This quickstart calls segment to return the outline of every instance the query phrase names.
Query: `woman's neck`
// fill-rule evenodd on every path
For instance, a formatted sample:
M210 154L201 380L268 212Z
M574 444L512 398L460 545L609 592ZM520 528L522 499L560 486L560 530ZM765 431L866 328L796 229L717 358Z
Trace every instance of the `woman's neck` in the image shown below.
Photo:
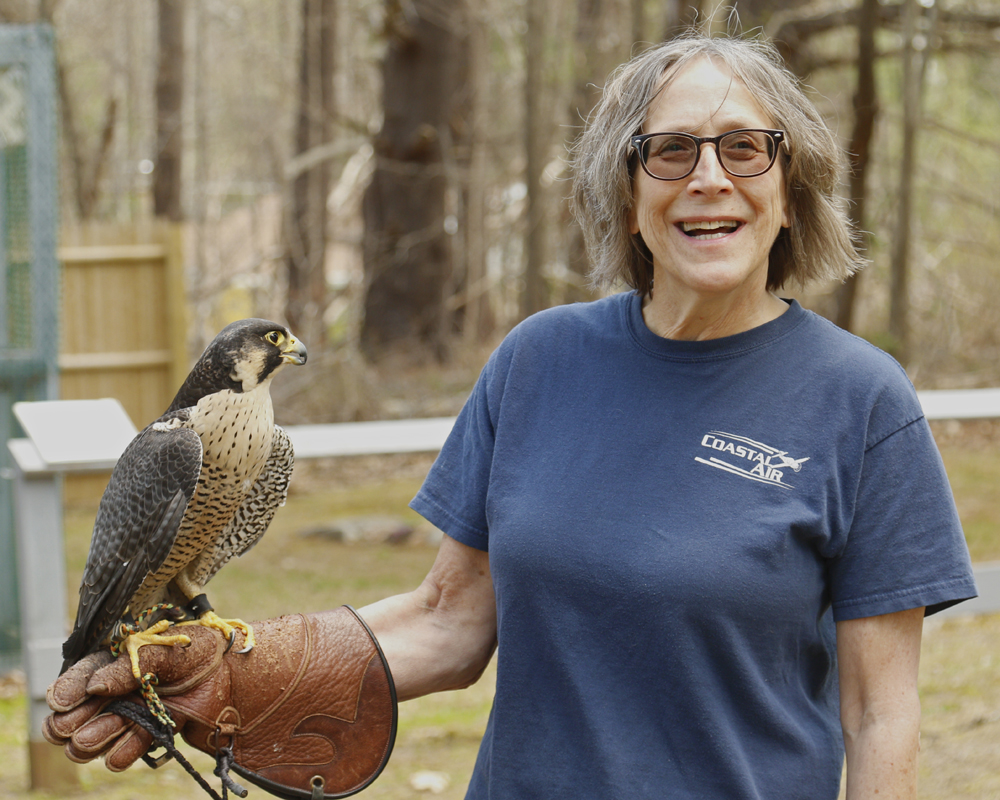
M643 300L643 317L647 327L655 334L667 339L695 341L720 338L737 334L758 327L779 317L789 308L788 304L767 290L760 296L743 299L728 295L718 298L699 298L683 301L664 293L659 297L655 290Z

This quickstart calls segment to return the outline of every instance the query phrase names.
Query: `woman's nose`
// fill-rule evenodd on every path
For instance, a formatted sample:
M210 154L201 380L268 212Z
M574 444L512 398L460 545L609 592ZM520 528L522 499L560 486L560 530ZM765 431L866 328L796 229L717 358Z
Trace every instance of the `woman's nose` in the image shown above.
M712 194L732 189L732 183L728 174L722 167L716 147L710 143L706 143L701 146L700 156L697 164L689 179L688 186L688 191Z

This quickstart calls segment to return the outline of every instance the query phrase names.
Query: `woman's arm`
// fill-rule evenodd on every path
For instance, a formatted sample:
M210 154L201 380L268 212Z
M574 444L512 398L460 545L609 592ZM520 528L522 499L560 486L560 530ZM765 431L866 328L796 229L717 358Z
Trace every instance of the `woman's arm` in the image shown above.
M847 800L914 800L917 796L917 753L919 749L920 710L917 681L924 611L923 607L889 614L837 623L837 648L839 667L842 724L847 758Z
M487 553L467 546L445 535L430 573L415 591L385 599L360 609L359 613L375 634L390 667L399 701L439 691L463 688L472 684L482 675L496 647L496 606Z

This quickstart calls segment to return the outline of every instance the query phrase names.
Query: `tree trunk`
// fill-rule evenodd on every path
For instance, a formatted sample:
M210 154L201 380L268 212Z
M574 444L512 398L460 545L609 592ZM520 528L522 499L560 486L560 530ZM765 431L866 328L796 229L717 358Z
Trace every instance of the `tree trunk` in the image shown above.
M466 235L466 253L465 300L462 320L464 337L467 342L480 341L492 326L492 318L487 300L486 239L485 219L486 215L486 191L488 179L487 162L488 117L487 112L489 49L489 32L486 19L486 3L482 0L472 0L473 13L469 21L470 39L471 126L469 175L467 180Z
M209 289L210 239L208 233L208 188L213 178L212 162L209 156L209 135L208 122L212 96L208 78L210 71L208 64L209 15L203 3L195 3L190 10L189 24L189 51L192 63L190 112L192 117L193 137L194 141L190 153L191 161L189 175L193 176L188 214L195 223L191 226L193 263L188 275L188 296L192 300L196 318L205 319L211 315L212 298ZM210 331L202 331L207 336Z
M608 34L620 10L612 0L578 0L575 33L573 89L569 110L569 124L580 133L586 120L601 97L601 89L611 71L630 56L630 50L639 51L637 42L643 41L645 22L642 2L631 1L631 26L627 29L632 42ZM566 209L564 221L567 231L567 265L574 280L561 298L566 302L593 300L594 294L587 288L591 266L585 248L582 230Z
M546 289L542 272L545 259L545 215L543 191L541 181L546 156L547 128L544 111L545 89L543 60L544 18L542 3L528 1L526 5L525 61L525 144L526 166L525 178L527 195L526 222L526 256L521 310L522 316L526 317L543 309L547 305Z
M917 137L920 123L922 91L937 7L932 6L930 22L922 35L918 33L919 13L918 0L904 0L903 19L902 79L903 85L903 138L899 186L897 194L897 217L893 240L891 268L889 332L894 341L894 355L905 365L910 356L909 293L910 258L912 239L912 210L913 182L916 159ZM922 44L918 49L918 35Z
M76 109L73 101L74 95L69 86L69 76L61 55L61 50L56 48L55 63L60 108L59 118L62 131L62 136L71 170L72 181L71 185L73 202L79 220L88 220L96 214L100 192L100 183L109 159L117 124L118 106L117 99L113 94L109 95L105 104L104 120L98 144L89 163L84 151L83 135L76 122ZM59 0L41 0L38 9L38 19L55 26L54 16ZM20 18L15 16L6 20L12 22L29 22L29 17Z
M598 99L596 86L601 86L606 75L596 76L598 67L591 55L596 51L596 41L599 34L601 22L602 0L578 0L574 54L574 88L570 99L569 124L578 131L574 136L579 136L585 123ZM578 285L584 285L591 267L584 243L583 231L566 209L565 220L568 230L567 253L567 267ZM566 299L570 302L586 298L577 296L578 292L570 291Z
M850 182L851 216L852 223L862 236L861 250L867 251L869 237L866 228L866 210L868 166L871 153L871 141L878 111L877 92L874 70L876 56L875 39L879 0L863 0L857 26L858 42L857 83L853 100L854 122L848 151L851 168ZM835 323L847 331L853 330L858 286L862 274L856 273L837 289Z
M631 0L631 33L632 53L637 54L643 49L648 42L646 27L647 23L645 5L645 0Z
M715 15L716 30L725 31L730 27L737 32L745 32L757 29L767 30L776 17L787 14L800 7L809 5L810 0L739 0L739 2L730 2L729 6L737 13L731 17L729 9L721 9L718 3L711 3L706 10L710 13L713 9L717 9Z
M330 186L329 163L327 159L318 159L306 166L291 179L291 190L285 222L287 288L286 317L291 328L312 346L326 340L323 318L327 303L325 268L328 218L326 207ZM336 0L301 0L302 23L299 67L298 106L295 134L295 155L300 156L331 141L333 134L334 103L333 86Z
M447 183L443 150L449 143L457 149L468 135L464 86L470 69L465 27L432 0L413 0L404 4L389 3L387 10L388 48L383 65L383 127L375 142L376 165L363 202L364 222L365 317L361 328L361 346L370 358L403 345L428 345L440 360L447 356L443 331L450 331L452 326L441 321L448 312L444 298L452 273L450 246L445 228L445 198Z
M184 79L184 0L158 0L158 52L156 90L157 128L157 155L153 178L154 215L176 221L183 219L182 198L182 159L183 145L182 114Z
M665 3L664 40L669 40L693 26L704 21L705 16L702 12L702 6L706 5L705 0L669 0Z

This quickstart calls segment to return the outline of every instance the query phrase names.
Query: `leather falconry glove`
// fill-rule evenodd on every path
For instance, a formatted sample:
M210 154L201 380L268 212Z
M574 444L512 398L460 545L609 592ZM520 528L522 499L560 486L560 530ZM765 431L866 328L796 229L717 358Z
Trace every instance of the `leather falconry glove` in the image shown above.
M236 653L217 630L186 625L183 632L192 638L189 647L150 645L139 650L142 671L158 676L157 692L186 742L213 756L223 747L232 749L234 772L281 798L343 798L368 786L380 774L393 748L397 716L395 692L389 670L373 635L354 610L346 606L330 612L284 617L253 623L257 645L247 654ZM69 759L82 763L103 755L108 769L122 772L147 752L154 739L135 723L103 710L111 701L125 697L141 706L128 655L116 659L102 651L85 658L57 679L48 690L47 701L55 713L45 720L42 732L51 743L63 745Z

